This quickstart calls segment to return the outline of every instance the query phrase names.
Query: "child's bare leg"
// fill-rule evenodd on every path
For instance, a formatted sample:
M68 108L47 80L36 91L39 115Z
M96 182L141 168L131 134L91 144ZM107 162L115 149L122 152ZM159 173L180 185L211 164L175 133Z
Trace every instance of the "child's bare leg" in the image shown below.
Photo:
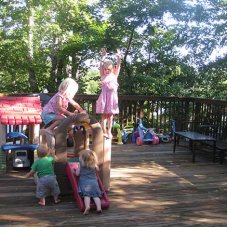
M45 129L45 131L51 134L53 134L53 130L60 124L62 120L66 118L64 115L57 115L53 121L53 122L50 126Z
M85 215L89 214L90 206L90 197L86 196L84 197L85 209L85 210L83 214Z
M54 199L54 203L57 204L61 202L61 200L57 197L59 196L55 196Z
M101 202L100 198L98 197L97 197L93 198L93 199L96 205L97 211L97 213L102 213Z
M53 134L53 132L54 128L55 128L60 124L61 120L57 120L53 122L50 126L45 129L45 131L49 133L49 134Z
M104 137L108 137L108 135L106 129L107 119L107 115L105 114L103 114L102 119L102 123L101 124L103 131L103 133Z
M40 198L39 202L38 203L39 205L44 206L45 206L45 196L44 198Z
M113 115L108 115L107 122L108 120L108 134L111 139L113 137L111 132L112 128L113 119Z

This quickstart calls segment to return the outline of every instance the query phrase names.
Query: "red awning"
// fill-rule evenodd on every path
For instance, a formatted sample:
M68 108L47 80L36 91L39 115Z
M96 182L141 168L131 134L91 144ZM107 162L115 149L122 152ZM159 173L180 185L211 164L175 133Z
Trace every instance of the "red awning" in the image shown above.
M41 113L42 110L40 98L39 96L32 97L26 96L23 97L19 96L1 96L0 99L0 116L1 124L6 125L6 124L11 125L22 125L37 124L42 124Z

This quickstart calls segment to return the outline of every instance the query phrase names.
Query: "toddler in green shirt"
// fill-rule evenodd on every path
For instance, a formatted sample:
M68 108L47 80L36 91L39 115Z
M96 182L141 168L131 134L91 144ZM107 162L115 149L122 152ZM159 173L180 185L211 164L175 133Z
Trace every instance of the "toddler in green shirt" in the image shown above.
M55 155L51 156L48 156L49 152L46 146L42 145L38 145L37 152L39 159L37 160L32 164L30 172L25 175L26 178L32 177L36 172L38 177L37 181L36 190L36 197L40 199L39 200L38 204L42 206L45 206L45 197L49 195L49 191L51 194L54 198L54 204L58 204L60 201L58 197L60 193L60 191L58 183L56 179L56 174L55 176L53 165L56 160L56 156Z

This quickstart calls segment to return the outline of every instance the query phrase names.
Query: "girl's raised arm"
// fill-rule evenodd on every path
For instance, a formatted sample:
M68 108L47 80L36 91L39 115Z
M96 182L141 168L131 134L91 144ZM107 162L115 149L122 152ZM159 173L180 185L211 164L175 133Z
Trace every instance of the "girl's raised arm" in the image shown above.
M105 48L101 48L100 53L101 57L100 64L100 73L102 76L104 72L103 63L107 55L107 49Z
M114 72L114 74L118 76L118 75L120 71L121 57L121 53L120 49L117 49L116 54L117 62Z

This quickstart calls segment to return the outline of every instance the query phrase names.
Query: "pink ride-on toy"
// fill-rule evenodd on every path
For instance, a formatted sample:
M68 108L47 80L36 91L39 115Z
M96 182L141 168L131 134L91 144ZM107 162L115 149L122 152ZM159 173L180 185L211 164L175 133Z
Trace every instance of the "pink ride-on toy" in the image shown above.
M152 142L152 144L157 144L159 143L159 139L157 135L155 134L153 129L149 128L145 128L142 123L142 120L140 119L138 119L138 125L137 129L138 133L138 137L136 139L136 144L139 146L143 145L145 141L146 142Z

